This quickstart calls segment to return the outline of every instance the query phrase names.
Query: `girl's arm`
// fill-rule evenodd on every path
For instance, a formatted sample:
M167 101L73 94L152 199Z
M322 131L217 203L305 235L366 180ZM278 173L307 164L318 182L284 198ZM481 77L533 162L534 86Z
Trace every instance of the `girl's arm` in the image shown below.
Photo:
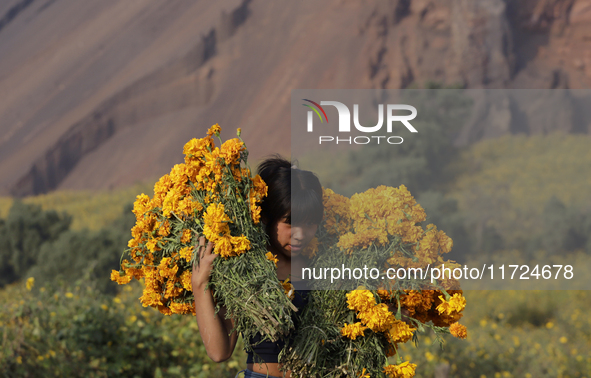
M217 315L215 315L215 304L211 290L205 290L212 267L213 260L218 256L213 253L213 245L211 242L204 246L205 240L202 236L199 242L200 246L198 252L201 256L199 265L195 264L192 273L192 286L195 302L195 307L197 320L200 333L208 355L214 362L222 362L230 358L232 354L236 344L238 336L236 332L229 334L234 325L232 319L226 319L226 309L222 307Z

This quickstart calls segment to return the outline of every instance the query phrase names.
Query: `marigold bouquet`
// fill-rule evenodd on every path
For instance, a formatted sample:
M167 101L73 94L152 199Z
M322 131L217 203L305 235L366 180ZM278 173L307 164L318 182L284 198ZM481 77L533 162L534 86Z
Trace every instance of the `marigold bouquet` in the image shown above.
M121 270L112 272L111 279L123 285L134 278L144 283L144 290L140 301L144 307L151 306L166 314L195 314L195 309L191 283L192 265L200 263L196 251L200 235L215 244L214 252L221 256L214 260L210 282L218 312L222 305L227 309L227 316L235 320L235 329L248 341L257 331L263 335L263 339L276 340L293 328L291 314L295 309L276 276L275 265L266 255L267 237L260 223L260 203L267 192L267 186L258 175L253 178L247 164L248 152L238 130L238 138L231 139L216 147L212 136L219 137L221 129L217 124L209 129L205 138L190 140L184 147L185 162L175 166L155 184L153 198L145 194L138 195L133 210L136 216L136 225L131 229L132 237L121 261Z
M387 268L396 269L438 267L443 264L452 269L459 266L451 261L445 261L441 255L451 250L452 240L444 233L431 224L424 228L420 224L426 220L425 212L404 186L397 188L381 186L347 198L328 189L324 190L325 215L316 239L305 252L312 258L310 266L321 269L344 266L351 267L371 266L380 268L380 276L333 282L318 280L312 282L312 288L319 289L310 293L309 302L300 315L300 325L293 340L282 352L280 359L286 369L292 370L292 377L413 377L417 365L401 359L397 352L398 344L418 339L418 333L431 328L440 340L440 334L450 333L459 338L466 338L466 328L458 323L466 303L456 280L432 280L423 274L412 278L385 279ZM397 364L387 365L390 356L396 356Z

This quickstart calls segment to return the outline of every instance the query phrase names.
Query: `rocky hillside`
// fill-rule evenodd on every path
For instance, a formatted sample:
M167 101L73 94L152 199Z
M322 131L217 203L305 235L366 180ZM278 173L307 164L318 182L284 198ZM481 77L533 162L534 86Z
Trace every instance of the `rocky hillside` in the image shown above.
M297 88L393 88L422 87L431 82L474 88L589 88L591 80L591 0L447 0L347 1L341 0L282 2L255 0L224 0L212 2L185 0L90 0L5 0L0 3L0 194L24 196L60 189L100 189L118 187L161 175L182 159L182 146L190 137L201 136L212 123L220 123L229 135L239 126L255 159L273 152L290 153L290 90ZM472 121L458 138L463 143L511 132L543 133L553 131L542 128L484 130L482 123ZM585 127L576 130L565 128L565 132L589 132Z

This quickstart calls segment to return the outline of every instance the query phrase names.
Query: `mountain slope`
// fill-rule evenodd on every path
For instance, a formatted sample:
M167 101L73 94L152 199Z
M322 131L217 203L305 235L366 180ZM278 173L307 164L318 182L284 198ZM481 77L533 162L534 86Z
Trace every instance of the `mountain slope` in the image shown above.
M182 146L189 138L202 136L211 123L220 123L228 137L240 127L254 159L275 152L290 153L289 95L292 88L400 88L423 85L429 81L478 88L586 88L591 82L591 56L587 56L587 35L591 35L591 0L514 0L450 1L411 0L358 2L340 0L287 2L239 1L198 2L185 0L76 1L72 0L12 0L0 10L20 9L0 31L0 193L24 196L60 189L86 189L119 187L162 175L182 159ZM463 144L512 131L508 128L488 131L474 121L463 132ZM549 132L544 128L532 129L525 132Z

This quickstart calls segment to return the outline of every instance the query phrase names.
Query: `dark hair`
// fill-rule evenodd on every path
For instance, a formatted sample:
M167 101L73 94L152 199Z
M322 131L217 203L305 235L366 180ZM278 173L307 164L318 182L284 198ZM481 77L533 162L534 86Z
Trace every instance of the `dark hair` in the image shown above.
M313 172L293 168L291 163L277 154L263 161L258 168L258 173L268 186L268 193L261 206L261 215L269 227L283 219L288 223L300 224L305 223L319 224L322 220L324 211L322 197L322 186Z

